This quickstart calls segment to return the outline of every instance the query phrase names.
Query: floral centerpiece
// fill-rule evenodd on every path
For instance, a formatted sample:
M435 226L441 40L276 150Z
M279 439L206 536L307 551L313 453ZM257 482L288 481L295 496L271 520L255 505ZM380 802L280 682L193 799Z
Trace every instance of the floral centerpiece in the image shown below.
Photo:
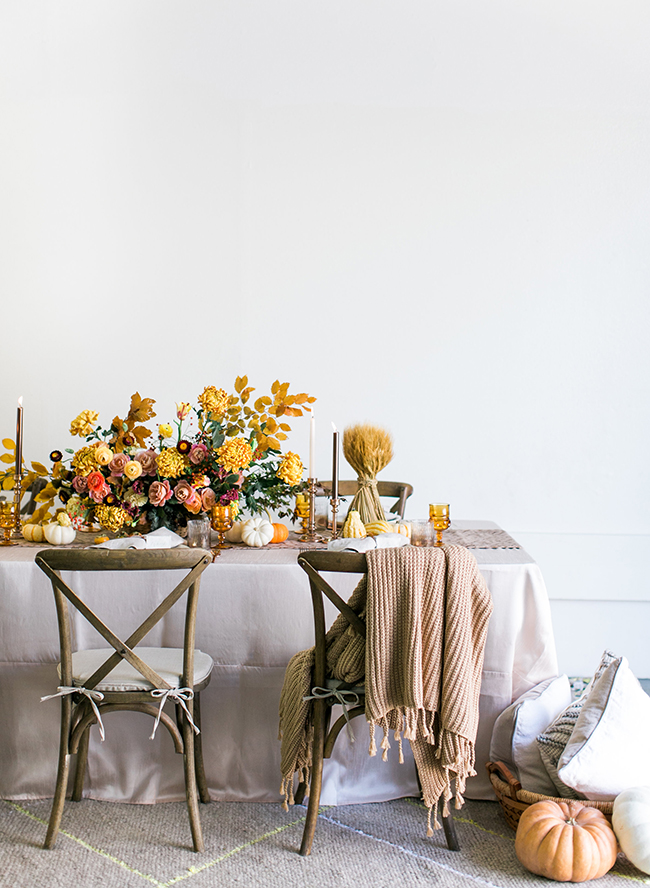
M85 409L73 421L69 431L86 442L76 450L54 451L49 455L54 465L45 486L35 497L40 506L31 520L47 520L58 496L76 526L94 522L115 533L165 526L180 529L194 514L209 513L215 504L231 504L252 514L273 508L281 517L292 513L290 503L302 479L303 467L299 456L289 451L282 455L281 446L291 428L286 419L299 416L316 400L305 393L289 395L289 383L274 382L270 396L262 396L251 402L252 389L246 376L236 378L234 395L208 385L198 397L196 406L188 402L178 402L175 421L158 424L156 434L145 424L155 417L153 400L134 393L126 418L115 417L107 429L99 425L99 413ZM43 465L36 464L35 476L44 476Z

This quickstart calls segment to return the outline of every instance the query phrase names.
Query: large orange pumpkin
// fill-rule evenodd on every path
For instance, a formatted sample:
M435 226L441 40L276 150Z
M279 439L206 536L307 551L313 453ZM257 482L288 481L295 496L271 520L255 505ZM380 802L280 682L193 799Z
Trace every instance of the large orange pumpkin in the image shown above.
M289 532L288 528L285 524L281 523L273 523L274 534L271 540L271 544L272 543L284 542L288 537Z
M615 835L605 816L599 810L576 801L556 802L549 799L535 803L522 813L517 829L515 849L519 861L530 871L556 881L580 882L601 877L612 868L616 860L617 844Z

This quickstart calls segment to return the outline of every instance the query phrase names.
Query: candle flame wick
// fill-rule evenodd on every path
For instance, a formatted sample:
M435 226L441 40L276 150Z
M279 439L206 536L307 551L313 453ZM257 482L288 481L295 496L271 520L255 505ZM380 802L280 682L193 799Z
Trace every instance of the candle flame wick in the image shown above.
M23 396L20 396L18 399L18 404L21 408L23 405Z
M337 428L334 422L332 421L331 425L332 425L333 432L337 432Z

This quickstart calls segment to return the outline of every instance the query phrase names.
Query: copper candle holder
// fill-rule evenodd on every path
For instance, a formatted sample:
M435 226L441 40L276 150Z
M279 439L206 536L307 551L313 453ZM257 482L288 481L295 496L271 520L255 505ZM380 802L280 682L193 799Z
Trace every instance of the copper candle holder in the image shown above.
M22 473L19 471L14 474L14 504L15 508L14 525L11 536L13 540L22 539L21 507L22 493Z
M305 530L299 539L306 542L313 542L320 541L321 537L316 532L315 507L315 492L317 483L317 479L313 478L308 478L308 490L309 512L306 532Z
M332 515L331 540L338 538L337 513L339 508L340 500L339 498L334 496L330 498L330 503Z

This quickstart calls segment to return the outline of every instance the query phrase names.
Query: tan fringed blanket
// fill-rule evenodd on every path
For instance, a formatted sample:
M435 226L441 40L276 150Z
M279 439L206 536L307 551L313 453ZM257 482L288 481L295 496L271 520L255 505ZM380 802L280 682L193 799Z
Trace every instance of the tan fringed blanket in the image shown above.
M456 809L462 807L466 778L474 775L474 745L478 724L478 706L485 639L492 606L491 596L473 555L462 547L375 549L367 553L368 576L363 578L347 603L367 622L366 642L352 630L344 617L340 615L327 633L328 675L352 683L366 682L366 717L371 726L370 755L376 754L374 726L383 728L382 750L384 760L390 747L388 732L392 730L401 750L402 736L410 741L429 814L429 835L431 815L441 797L444 801L443 814L448 814L448 802L454 793ZM280 734L282 741L282 790L286 803L293 804L293 774L309 784L313 731L310 702L302 699L311 694L311 673L314 657L313 649L295 654L287 667L280 703ZM435 829L440 825L434 812Z

